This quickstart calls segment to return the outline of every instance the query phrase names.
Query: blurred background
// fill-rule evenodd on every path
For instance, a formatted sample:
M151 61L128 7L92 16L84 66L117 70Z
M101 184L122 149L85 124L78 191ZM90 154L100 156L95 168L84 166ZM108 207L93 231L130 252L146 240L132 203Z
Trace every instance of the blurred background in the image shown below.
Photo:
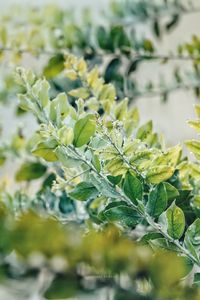
M145 94L134 100L131 105L135 105L139 108L141 121L143 123L149 120L153 120L156 131L164 134L168 145L173 145L178 143L182 143L187 139L193 137L193 130L187 125L186 121L191 118L194 118L194 104L200 102L194 94L194 90L187 87L183 89L172 89L168 96L166 101L161 100L161 95L151 94L147 96ZM140 37L148 38L152 41L157 52L162 55L166 55L170 53L176 53L178 45L191 41L191 36L199 34L200 22L200 11L193 9L191 13L185 13L181 14L176 25L165 34L157 38L151 28L148 22L140 22L135 30ZM180 68L190 75L193 71L191 60L170 60L164 63L160 60L154 60L150 61L143 61L134 73L133 78L142 86L151 81L160 83L163 79L166 82L172 82L172 70ZM26 114L18 119L15 114L16 100L13 96L8 105L0 105L0 121L3 125L3 140L8 139L15 131L17 126L21 126L25 132L29 134L35 127L35 121L33 117ZM90 0L72 1L71 0L65 1L56 1L56 6L69 10L72 14L82 12L84 8L88 8L96 23L95 26L99 24L103 25L107 22L105 17L109 10L109 0L94 1ZM23 0L23 4L21 0L8 0L0 2L1 11L2 15L10 10L15 11L16 5L21 6L21 10L22 18L31 7L43 7L53 3L49 0L37 1ZM22 65L26 67L36 66L45 64L46 57L40 57L34 58L29 55L23 55ZM13 66L8 59L2 62L1 73L2 72ZM0 172L5 175L10 166ZM192 2L194 6L199 6L198 0ZM134 27L134 15L133 18L133 29ZM131 92L129 96L131 99Z

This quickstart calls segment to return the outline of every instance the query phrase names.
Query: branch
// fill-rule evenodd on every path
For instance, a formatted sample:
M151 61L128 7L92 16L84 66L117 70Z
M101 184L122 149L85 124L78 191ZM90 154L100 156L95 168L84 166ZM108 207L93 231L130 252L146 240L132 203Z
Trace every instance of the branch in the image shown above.
M183 61L200 60L200 55L192 55L172 54L150 54L146 54L142 52L135 51L131 49L129 49L130 51L130 55L128 55L129 60L130 59L147 60L163 60L167 61L169 60L176 61L178 60ZM66 53L67 49L62 48L55 50L41 49L39 50L35 48L36 49L30 49L26 48L22 49L20 48L4 47L0 46L0 52L17 52L20 54L34 54L39 55L52 56ZM99 52L99 53L96 51L97 56L102 57L106 54L105 53ZM127 55L123 54L123 56L127 56Z
M66 148L70 149L73 154L77 156L77 160L78 159L84 163L101 179L105 180L107 184L113 188L119 195L119 199L126 202L128 204L135 210L136 210L139 215L147 221L147 222L153 229L162 234L162 236L166 238L169 242L173 243L180 251L180 252L186 256L198 266L200 267L200 262L196 260L196 258L192 256L190 252L184 247L180 244L180 242L174 239L165 232L163 231L161 226L155 222L154 221L150 215L146 212L141 211L140 207L134 204L133 203L125 194L121 188L117 188L110 183L110 182L105 175L100 172L98 172L95 168L83 155L78 153L76 149L73 147L69 147L69 146ZM127 160L124 160L125 163L127 163ZM129 164L129 165L131 169L131 165ZM121 156L120 152L119 155Z
M181 83L171 87L172 88L167 88L151 90L138 91L131 93L133 94L128 93L126 94L130 94L128 96L136 99L138 98L145 97L150 98L159 97L163 95L175 92L175 91L183 89L184 90L191 90L197 88L199 88L200 84L200 82L195 83L197 84L190 83L192 84L185 83Z
M58 129L59 131L59 126L52 122L50 118L45 114L45 110L40 106L41 114L41 119L43 119L45 123L51 130L50 134L56 139L56 144L55 148L59 145L65 149L67 153L71 153L72 157L76 159L81 163L82 162L86 166L87 166L91 173L95 177L97 184L94 184L95 186L100 185L99 189L97 188L101 194L106 196L105 189L111 190L118 199L124 201L132 208L152 227L155 231L161 233L163 237L165 237L167 241L174 244L179 250L179 252L186 256L198 266L200 267L200 263L199 259L194 257L192 253L190 253L186 247L179 241L170 236L167 231L163 229L161 225L155 221L147 211L145 211L145 204L141 201L136 202L138 203L133 203L129 197L126 194L121 186L116 186L111 183L107 177L109 175L103 170L97 170L93 164L87 156L84 151L77 149L73 144L69 145L64 145L57 136ZM131 164L124 153L120 151L117 145L111 139L110 144L111 146L115 145L115 148L117 152L123 160L125 164L127 164L130 169L132 168ZM28 82L25 86L28 98L38 103L38 96L34 95L31 90L31 86ZM139 170L136 174L140 175ZM108 196L108 198L112 198L112 196ZM108 137L109 135L108 131L107 133ZM102 133L104 134L105 129Z
M180 16L182 15L195 14L200 12L200 7L198 6L194 7L193 5L189 7L189 8L179 3L169 3L162 6L152 2L151 6L147 7L149 5L150 5L149 1L143 1L144 9L140 15L140 7L138 8L136 3L134 8L134 4L132 2L131 4L126 6L126 3L121 7L127 14L129 18L126 19L126 17L123 19L124 16L120 17L115 17L115 13L113 13L113 20L114 22L123 23L124 26L131 26L137 24L138 20L145 22L149 20L153 20L161 18L168 16L172 16L176 15ZM140 2L137 4L141 4Z

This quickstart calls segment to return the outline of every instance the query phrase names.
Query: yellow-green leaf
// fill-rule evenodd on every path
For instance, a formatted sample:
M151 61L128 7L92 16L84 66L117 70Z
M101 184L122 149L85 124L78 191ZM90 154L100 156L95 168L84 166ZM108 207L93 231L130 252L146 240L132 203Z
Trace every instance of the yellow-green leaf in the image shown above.
M78 98L86 99L87 98L90 96L89 90L86 88L81 87L81 88L74 89L69 92L68 94L71 96Z
M167 180L172 176L174 172L174 168L167 166L157 166L149 169L146 176L148 182L154 184L159 184L159 183Z
M186 141L186 145L191 152L195 155L197 159L200 159L200 142L193 140L189 141Z

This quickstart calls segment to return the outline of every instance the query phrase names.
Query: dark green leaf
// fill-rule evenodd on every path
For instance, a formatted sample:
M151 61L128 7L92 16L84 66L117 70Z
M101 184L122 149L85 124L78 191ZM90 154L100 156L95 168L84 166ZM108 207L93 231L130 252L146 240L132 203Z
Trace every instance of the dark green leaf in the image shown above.
M167 196L168 201L169 201L173 200L179 196L179 192L174 186L167 182L162 183L164 184L166 190Z
M133 209L131 207L125 206L120 206L122 205L108 209L105 212L104 210L104 215L105 215L108 221L115 222L119 222L124 225L130 227L132 227L138 224L142 219L140 215Z
M89 199L97 197L99 193L95 187L91 183L85 182L80 182L74 189L74 190L69 193L69 196L73 199L83 201L89 200Z
M20 182L21 181L29 181L37 179L43 176L46 172L47 168L42 164L38 162L26 162L22 164L20 168L17 172L15 176L16 180L16 181Z
M125 178L123 186L123 189L127 197L128 197L132 200L133 204L134 202L136 205L138 200L142 200L143 194L143 188L142 184L138 178L134 175L129 172L127 172Z
M64 70L64 56L61 54L57 54L57 55L52 57L49 61L47 65L45 66L44 71L44 76L49 79L55 77L59 74Z
M167 205L167 195L165 185L162 183L161 183L153 189L149 194L148 200L146 208L148 213L153 217L157 217L166 209Z
M105 71L104 78L106 83L108 83L112 81L112 80L116 78L116 75L121 64L120 58L116 57L112 59L107 66Z

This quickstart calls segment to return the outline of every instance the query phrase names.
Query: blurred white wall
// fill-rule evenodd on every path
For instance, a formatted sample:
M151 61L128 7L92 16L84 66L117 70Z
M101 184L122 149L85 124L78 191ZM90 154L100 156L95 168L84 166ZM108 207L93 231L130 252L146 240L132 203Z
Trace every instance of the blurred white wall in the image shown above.
M194 132L186 123L187 120L191 118L195 119L194 106L195 102L200 104L200 100L196 100L195 96L191 90L182 90L174 92L170 95L169 100L166 104L161 103L159 97L155 98L149 98L139 99L137 106L140 108L142 119L144 120L149 119L153 119L156 127L165 133L168 143L174 144L185 140L194 136ZM165 35L163 39L159 42L157 42L157 46L159 53L168 53L169 51L176 52L177 46L183 42L190 41L193 34L200 36L200 13L184 15L176 29L169 34ZM191 69L191 62L178 61L167 64L166 66L157 62L152 63L152 62L144 64L137 75L138 81L145 83L145 79L156 79L164 73L169 78L174 66L179 66L187 69ZM198 6L200 1L196 0Z

